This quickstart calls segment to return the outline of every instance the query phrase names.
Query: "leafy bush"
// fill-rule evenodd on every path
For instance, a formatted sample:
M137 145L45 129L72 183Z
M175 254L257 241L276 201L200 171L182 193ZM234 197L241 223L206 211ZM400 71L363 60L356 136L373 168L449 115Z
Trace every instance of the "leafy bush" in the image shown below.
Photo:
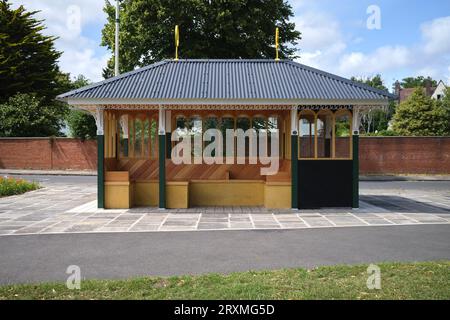
M92 139L96 137L96 125L95 120L93 116L83 112L76 110L71 110L67 117L67 122L69 127L70 135L75 138L79 138L83 140L88 139Z
M38 97L34 94L23 94L19 93L9 98L5 103L0 104L0 136L11 137L36 137L57 136L61 135L60 130L63 124L62 120L67 110L67 106L61 103L45 104L43 98Z
M0 177L0 197L7 196L15 195L24 193L28 191L35 190L41 187L39 185L37 182L29 182L22 179L17 179L10 177Z
M432 99L425 94L423 88L417 88L409 98L397 107L393 119L393 129L401 135L410 136L439 136L450 135L449 131L450 115L446 106L446 102L440 102Z

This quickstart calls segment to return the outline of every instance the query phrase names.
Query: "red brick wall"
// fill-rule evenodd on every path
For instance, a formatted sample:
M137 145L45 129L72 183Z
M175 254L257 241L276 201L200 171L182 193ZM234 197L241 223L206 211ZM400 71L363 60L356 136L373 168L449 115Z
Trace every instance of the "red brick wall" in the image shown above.
M450 137L360 137L360 174L387 174L391 173L402 174L450 174Z
M360 174L403 174L407 173L414 174L450 174L450 137L360 137ZM59 169L82 170L95 170L97 158L96 141L90 140L82 142L76 139L64 138L0 138L0 168L21 169Z
M97 156L97 145L95 140L81 141L77 139L65 138L0 138L0 168L19 169L36 169L51 170L65 169L76 170L96 170Z

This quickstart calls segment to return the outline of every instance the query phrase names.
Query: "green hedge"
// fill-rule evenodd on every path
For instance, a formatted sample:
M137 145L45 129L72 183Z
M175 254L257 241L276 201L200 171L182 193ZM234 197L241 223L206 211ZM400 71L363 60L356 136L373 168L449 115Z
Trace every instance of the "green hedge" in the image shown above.
M39 185L37 182L29 182L25 180L21 179L17 179L10 177L0 177L0 197L15 195L24 193L28 191L35 190L41 187Z

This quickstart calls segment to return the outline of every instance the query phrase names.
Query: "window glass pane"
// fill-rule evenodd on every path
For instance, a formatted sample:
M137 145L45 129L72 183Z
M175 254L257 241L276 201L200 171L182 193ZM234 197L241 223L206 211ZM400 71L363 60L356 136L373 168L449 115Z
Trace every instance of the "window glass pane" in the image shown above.
M150 156L150 132L149 127L150 127L149 123L149 119L148 118L144 121L143 125L144 135L144 142L143 140L144 148L144 157L147 158Z
M331 158L332 134L332 113L320 113L317 118L317 149L318 158Z
M223 154L226 155L226 130L229 129L234 129L234 118L230 117L225 117L221 119L220 128L221 132L222 130L223 140Z
M267 122L266 118L262 117L253 117L252 120L252 128L256 130L256 133L257 135L260 130L266 131L266 126ZM257 147L257 155L261 155L260 146L259 144L260 142L257 136L256 139L258 140L256 141ZM267 152L271 152L267 149L268 148L268 144L266 142L266 147ZM267 137L268 139L270 138L268 137Z
M241 129L245 132L244 133L249 129L250 129L250 118L244 117L238 117L237 120L236 125L237 129ZM249 156L249 152L250 144L249 137L246 136L245 139L245 157L247 157Z
M186 117L182 116L177 116L176 119L176 129L175 129L178 136L178 140L179 142L174 142L174 146L175 146L179 143L181 143L182 139L188 134L188 125Z
M218 118L216 117L206 117L204 121L205 131L209 129L215 128L219 128L218 122Z
M188 132L191 137L191 144L192 156L202 156L202 146L201 144L197 145L195 143L195 139L202 141L202 119L199 117L191 117L189 120L189 132Z
M203 124L204 125L204 129L205 133L208 129L219 129L219 121L217 117L206 117ZM210 137L211 141L204 141L204 147L205 147L214 142L215 137ZM215 157L215 150L213 150L211 156Z
M151 158L158 158L158 124L157 119L153 118L151 119L150 120L150 150Z
M176 118L176 130L179 136L184 136L188 134L188 126L189 124L187 120L184 116L180 116Z
M350 129L351 125L350 120L350 115L347 113L337 113L335 120L335 152L336 158L350 158L350 144L351 134Z
M253 129L257 130L257 131L262 129L266 129L266 118L262 117L253 117L252 121L252 125Z
M236 127L239 129L243 129L245 133L250 127L250 119L246 117L238 117L237 120Z
M278 129L278 134L279 142L278 140L279 146L279 150L278 150L280 158L282 155L282 144L281 133L279 129L279 122L277 117L270 117L269 116L267 125L268 129L268 154L270 157L271 153L271 148L272 138L271 133L276 132Z
M129 157L133 157L134 151L134 140L135 142L134 135L134 120L133 118L129 118L129 148L128 153L129 151Z
M300 158L314 158L314 140L315 130L314 115L310 114L301 114L299 122L299 154Z
M134 157L137 158L142 157L141 149L142 143L142 132L143 128L141 119L135 119L135 130L134 149Z
M120 122L119 120L119 151L119 157L124 157L125 155L125 150L126 146L125 145L124 134L125 134L123 126L123 121L127 118L123 116L122 117Z
M279 122L277 117L269 117L268 120L268 129L269 131L273 131L279 129Z

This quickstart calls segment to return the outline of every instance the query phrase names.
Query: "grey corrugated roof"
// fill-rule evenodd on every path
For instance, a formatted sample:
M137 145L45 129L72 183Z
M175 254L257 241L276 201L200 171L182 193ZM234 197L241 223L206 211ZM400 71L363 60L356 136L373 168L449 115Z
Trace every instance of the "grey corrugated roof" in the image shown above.
M288 60L236 60L216 59L212 60L198 59L186 60L165 60L61 95L57 99L73 98L82 99L228 99L314 99L322 100L326 99L339 100L385 100L394 97L387 92L377 89L322 71Z

